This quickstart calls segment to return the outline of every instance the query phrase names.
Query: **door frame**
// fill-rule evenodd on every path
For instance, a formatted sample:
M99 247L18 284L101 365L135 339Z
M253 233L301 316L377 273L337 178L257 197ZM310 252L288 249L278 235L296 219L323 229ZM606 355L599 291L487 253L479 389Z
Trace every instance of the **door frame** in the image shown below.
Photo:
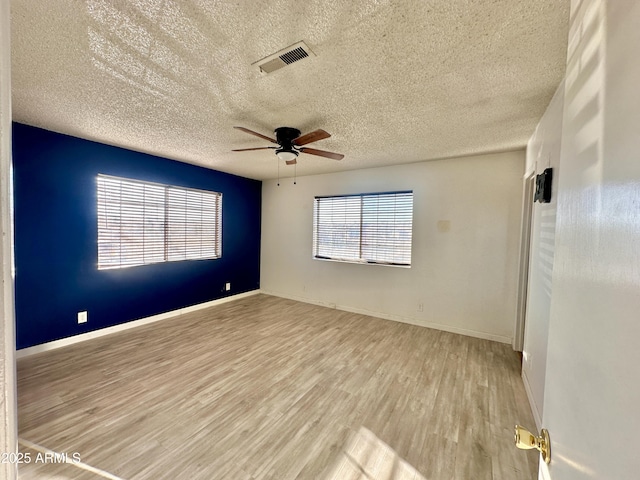
M12 133L11 114L11 59L10 36L10 2L0 2L0 236L0 346L0 376L2 380L1 391L4 398L0 405L0 452L9 454L18 452L17 439L17 401L14 306L14 274L12 196L12 180L11 137ZM13 462L1 462L0 467L0 478L12 480L17 479L17 464Z
M529 274L530 255L533 208L536 171L534 170L523 177L523 195L522 206L519 262L518 289L514 331L512 346L515 351L522 352L524 347L524 341Z

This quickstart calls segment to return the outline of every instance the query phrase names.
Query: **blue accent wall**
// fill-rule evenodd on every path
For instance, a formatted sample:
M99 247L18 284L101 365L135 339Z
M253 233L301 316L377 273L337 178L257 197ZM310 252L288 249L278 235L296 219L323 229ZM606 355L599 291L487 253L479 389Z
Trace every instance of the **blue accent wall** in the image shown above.
M13 123L13 144L15 221L16 305L17 349L23 348L107 327L259 288L261 200L261 182L171 160ZM221 192L223 196L222 259L198 260L162 263L121 269L97 270L96 177L99 173L166 184ZM77 312L88 310L88 323L77 324ZM224 292L224 282L231 282L231 291Z

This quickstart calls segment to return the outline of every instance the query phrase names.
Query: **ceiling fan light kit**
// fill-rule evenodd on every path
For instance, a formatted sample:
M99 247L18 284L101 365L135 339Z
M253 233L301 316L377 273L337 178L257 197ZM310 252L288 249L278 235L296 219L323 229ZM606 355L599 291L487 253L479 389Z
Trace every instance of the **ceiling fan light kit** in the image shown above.
M298 151L290 150L279 149L275 151L278 158L284 161L288 164L292 164L290 162L296 161L298 155Z

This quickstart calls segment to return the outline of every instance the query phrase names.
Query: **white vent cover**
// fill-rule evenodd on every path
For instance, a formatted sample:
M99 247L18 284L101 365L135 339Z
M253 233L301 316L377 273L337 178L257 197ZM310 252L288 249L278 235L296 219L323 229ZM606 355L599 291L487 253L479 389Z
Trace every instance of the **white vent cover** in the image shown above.
M252 65L257 65L262 73L270 73L310 56L316 56L303 41L301 41L290 46L256 62Z

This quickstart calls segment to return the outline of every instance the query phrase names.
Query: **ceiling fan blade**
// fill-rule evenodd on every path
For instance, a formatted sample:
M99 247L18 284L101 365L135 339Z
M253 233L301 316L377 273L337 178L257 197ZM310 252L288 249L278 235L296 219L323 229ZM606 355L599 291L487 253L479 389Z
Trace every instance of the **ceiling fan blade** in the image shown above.
M297 138L293 141L293 144L299 146L303 145L331 137L329 133L321 129L319 129L301 136Z
M336 160L340 160L344 158L344 155L336 153L315 149L304 147L298 150L303 153L320 156Z
M240 130L246 133L256 136L273 143L277 143L276 140L256 132L243 127L236 126L232 127Z
M297 160L295 159L291 160L284 162L288 165L293 165L297 163Z
M272 147L268 146L266 147L247 148L241 149L237 149L231 150L235 152L244 151L260 150L269 149L275 149L278 147Z

